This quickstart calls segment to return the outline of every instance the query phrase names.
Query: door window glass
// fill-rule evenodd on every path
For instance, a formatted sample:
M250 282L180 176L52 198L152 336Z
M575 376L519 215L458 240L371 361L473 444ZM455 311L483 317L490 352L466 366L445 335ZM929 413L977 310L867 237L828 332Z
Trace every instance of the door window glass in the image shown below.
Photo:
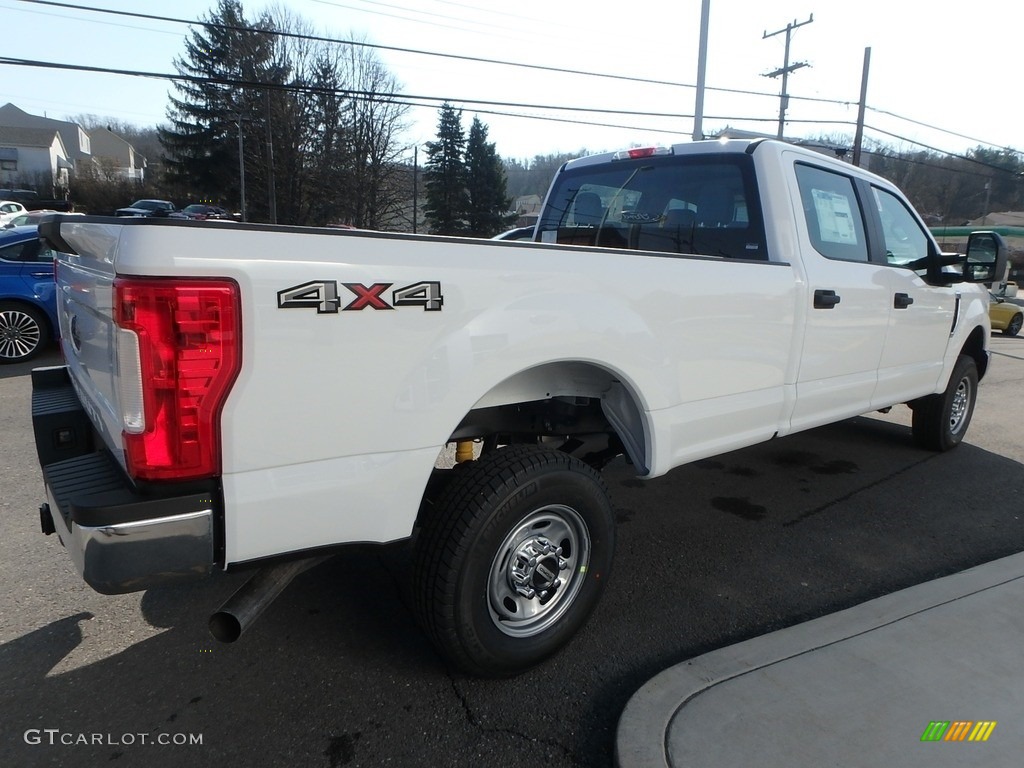
M863 217L851 178L843 175L805 164L797 164L796 173L809 235L814 248L826 258L841 260L867 262L869 258Z
M34 261L39 250L39 239L32 239L25 241L1 247L0 248L0 260L16 262Z
M902 266L923 260L928 254L928 238L916 219L899 198L887 191L876 187L872 187L882 225L885 243L887 262L891 265Z

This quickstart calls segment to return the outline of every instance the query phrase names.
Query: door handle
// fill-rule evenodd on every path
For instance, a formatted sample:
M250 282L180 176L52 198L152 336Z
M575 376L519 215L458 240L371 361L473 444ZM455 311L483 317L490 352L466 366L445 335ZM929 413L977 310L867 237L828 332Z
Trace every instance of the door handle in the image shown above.
M819 289L814 291L813 300L813 307L820 309L832 309L841 301L841 297L836 294L834 290L823 290Z
M905 309L914 303L914 299L905 293L896 293L894 297L894 309Z

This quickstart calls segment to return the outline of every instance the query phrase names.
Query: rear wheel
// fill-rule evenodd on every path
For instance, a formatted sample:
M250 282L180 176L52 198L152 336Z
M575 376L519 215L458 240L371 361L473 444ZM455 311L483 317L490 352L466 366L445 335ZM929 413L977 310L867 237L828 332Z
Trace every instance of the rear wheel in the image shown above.
M955 365L945 392L922 398L914 402L912 429L915 441L922 447L930 450L945 451L958 445L964 437L972 416L977 394L978 380L977 366L973 358L961 354Z
M1024 324L1024 314L1018 313L1011 319L1008 325L1002 332L1004 335L1012 337L1017 336Z
M46 343L47 324L41 312L35 308L28 305L11 302L0 302L0 363L16 363L29 360L41 352Z
M417 610L421 622L437 648L462 671L481 676L505 676L527 669L559 649L580 628L599 599L610 568L614 545L614 516L606 488L595 470L563 452L518 444L497 450L459 468L423 527L416 549L414 569Z

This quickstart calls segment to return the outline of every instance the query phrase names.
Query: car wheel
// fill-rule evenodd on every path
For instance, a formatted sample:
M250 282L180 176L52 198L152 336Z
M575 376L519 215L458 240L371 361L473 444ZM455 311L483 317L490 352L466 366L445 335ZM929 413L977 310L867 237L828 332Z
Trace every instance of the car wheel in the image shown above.
M0 364L18 363L29 360L41 352L45 345L48 326L42 313L32 306L10 302L0 302Z
M614 516L607 490L597 471L565 453L535 446L518 445L502 448L451 470L455 475L445 489L433 513L424 521L413 561L417 614L431 640L445 657L464 672L480 676L507 676L530 668L563 646L580 628L599 599L610 570L614 545Z
M1014 315L1007 326L1002 332L1004 335L1012 337L1017 336L1024 324L1024 314L1020 313Z
M913 411L912 430L915 441L922 447L929 450L944 451L951 449L960 443L970 423L977 395L978 379L977 367L973 358L962 354L956 362L946 389L943 393L931 395L915 401Z

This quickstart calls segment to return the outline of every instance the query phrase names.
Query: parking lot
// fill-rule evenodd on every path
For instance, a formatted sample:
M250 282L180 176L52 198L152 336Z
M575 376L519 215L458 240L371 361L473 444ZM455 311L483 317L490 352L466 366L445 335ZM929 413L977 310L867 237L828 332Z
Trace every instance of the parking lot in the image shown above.
M866 416L682 467L655 481L638 481L621 462L606 471L620 523L615 569L601 604L581 634L556 658L513 680L479 681L448 671L417 628L408 607L406 547L357 547L300 576L246 635L233 645L220 645L206 632L207 617L246 577L234 573L189 587L110 597L96 594L79 580L56 538L41 535L36 511L43 494L30 430L28 365L0 368L0 425L4 438L0 475L0 652L0 764L87 766L116 759L119 765L479 766L484 765L611 766L616 722L629 696L656 673L687 658L1024 549L1024 436L1021 395L1024 390L1024 338L992 337L994 355L965 444L947 454L922 453L910 440L908 409ZM39 364L58 363L54 353Z

